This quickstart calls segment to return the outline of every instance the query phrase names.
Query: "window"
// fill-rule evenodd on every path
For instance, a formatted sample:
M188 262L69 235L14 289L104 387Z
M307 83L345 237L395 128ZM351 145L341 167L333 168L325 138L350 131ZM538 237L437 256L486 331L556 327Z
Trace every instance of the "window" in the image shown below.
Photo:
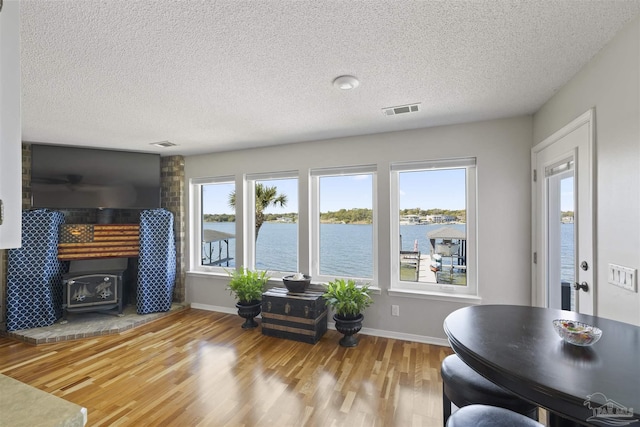
M194 209L194 213L199 216L193 220L193 235L200 238L194 239L193 250L195 255L192 262L194 270L213 271L235 267L236 242L235 237L235 208L232 202L232 196L235 192L235 183L233 178L226 177L213 180L205 180L192 183L192 191L193 207L199 206L199 209Z
M475 293L476 288L475 241L475 159L455 159L438 161L399 163L391 165L392 220L392 287L431 292Z
M249 200L246 204L248 213L247 230L246 235L248 240L246 244L249 254L247 265L260 270L268 270L271 276L282 276L288 273L294 273L299 271L298 260L298 182L297 173L291 172L252 175L247 177L248 189L247 196Z
M374 211L376 178L374 166L316 170L312 171L312 212L311 216L312 238L312 274L317 280L326 281L341 277L376 283L377 273L374 264L376 253L377 230Z

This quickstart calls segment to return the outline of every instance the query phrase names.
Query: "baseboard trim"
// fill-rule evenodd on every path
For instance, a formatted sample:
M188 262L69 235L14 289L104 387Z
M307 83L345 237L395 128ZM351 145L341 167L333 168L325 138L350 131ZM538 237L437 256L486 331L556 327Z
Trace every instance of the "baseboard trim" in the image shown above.
M359 333L361 334L393 339L409 341L440 346L451 347L447 339L420 335L403 333L394 331L390 331L363 327ZM335 325L331 322L328 327L335 330Z
M196 303L191 302L191 308L196 309L200 309L208 311L220 312L228 314L237 314L237 309L229 307L220 306L204 304Z
M441 346L450 347L448 340L442 338L418 335L370 328L363 328L360 332L361 334L380 337L421 343ZM237 310L233 308L220 306L196 303L191 303L191 308L225 313L228 314L237 314ZM333 322L328 322L328 328L335 330L335 326Z

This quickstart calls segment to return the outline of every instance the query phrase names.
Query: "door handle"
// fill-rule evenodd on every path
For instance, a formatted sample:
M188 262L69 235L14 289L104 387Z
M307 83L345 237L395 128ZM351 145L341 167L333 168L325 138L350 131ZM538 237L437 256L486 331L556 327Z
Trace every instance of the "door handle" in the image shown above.
M574 289L577 291L582 290L586 292L590 291L589 290L589 286L587 282L585 281L581 282L583 283L574 283Z

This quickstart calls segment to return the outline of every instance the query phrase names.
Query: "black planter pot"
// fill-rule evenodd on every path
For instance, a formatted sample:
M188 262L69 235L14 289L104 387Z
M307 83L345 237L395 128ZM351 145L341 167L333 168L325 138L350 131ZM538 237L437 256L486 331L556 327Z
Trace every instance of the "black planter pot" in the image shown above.
M236 307L238 310L238 315L246 319L244 324L242 326L243 329L248 329L257 327L258 323L254 319L261 311L261 301L256 300L249 303L237 303Z
M339 342L340 345L344 347L354 347L358 345L358 341L353 335L360 331L362 328L362 321L364 317L362 314L358 314L356 317L346 318L341 316L335 315L333 317L335 324L336 330L345 335Z

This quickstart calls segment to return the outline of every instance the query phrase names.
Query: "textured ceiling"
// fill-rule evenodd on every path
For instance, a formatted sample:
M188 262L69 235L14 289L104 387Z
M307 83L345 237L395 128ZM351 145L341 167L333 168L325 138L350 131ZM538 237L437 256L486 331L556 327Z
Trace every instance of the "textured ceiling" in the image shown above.
M337 1L315 0L311 1L79 0L21 0L23 141L76 145L184 155L433 126L534 113L640 11L640 0L607 0ZM331 84L335 77L345 74L357 75L361 85L353 91L340 91ZM385 117L381 108L421 102L419 113ZM162 150L149 144L167 140L179 145Z

